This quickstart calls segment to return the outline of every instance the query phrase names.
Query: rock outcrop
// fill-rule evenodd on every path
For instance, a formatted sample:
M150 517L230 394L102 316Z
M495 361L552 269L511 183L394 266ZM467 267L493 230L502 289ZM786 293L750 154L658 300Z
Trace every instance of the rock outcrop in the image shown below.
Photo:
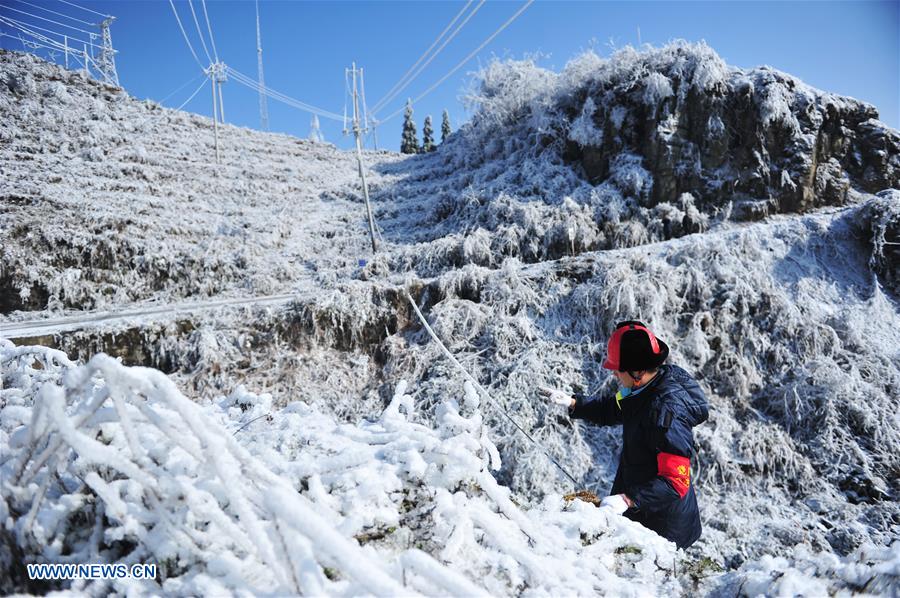
M690 192L701 205L722 205L734 199L737 218L761 217L768 213L803 212L824 205L841 205L851 201L853 191L872 193L900 185L900 134L881 123L874 105L816 90L789 75L767 67L750 70L728 68L709 48L676 44L658 51L639 53L625 52L600 66L591 82L577 89L559 106L573 123L588 113L595 135L568 135L564 148L565 160L582 166L586 178L597 184L611 176L610 166L622 152L641 156L641 165L654 178L652 187L643 199L651 207ZM615 63L630 61L628 69Z

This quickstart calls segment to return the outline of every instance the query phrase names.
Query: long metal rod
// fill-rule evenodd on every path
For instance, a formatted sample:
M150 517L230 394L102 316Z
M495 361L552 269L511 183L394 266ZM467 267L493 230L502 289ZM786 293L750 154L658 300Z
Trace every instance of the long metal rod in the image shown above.
M428 323L419 309L416 303L407 291L406 295L416 314L423 325L431 337L438 345L442 351L451 361L464 375L468 381L472 383L488 401L492 403L500 410L501 414L511 422L513 426L542 451L545 456L574 484L578 485L576 478L567 471L557 460L541 447L539 443L512 418L500 404L493 399L474 377L472 377L440 340Z
M222 92L222 83L221 79L218 83L218 89L220 118L222 123L225 124L225 118L223 97Z
M359 100L357 84L357 72L354 61L352 65L353 75L353 87L354 133L356 145L359 172L362 184L365 203L367 212L370 235L373 253L377 253L377 246L376 242L373 216L369 199L368 187L363 164L363 159L361 149L361 134L360 123Z
M219 146L218 123L218 113L216 91L216 76L214 70L210 66L210 76L212 84L213 115L216 159L216 163L220 165L220 151Z

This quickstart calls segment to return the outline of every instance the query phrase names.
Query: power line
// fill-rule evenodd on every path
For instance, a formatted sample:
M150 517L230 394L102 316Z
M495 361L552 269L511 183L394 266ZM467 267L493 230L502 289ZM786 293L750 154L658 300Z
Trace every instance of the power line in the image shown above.
M115 51L112 46L110 25L116 18L109 16L96 26L100 28L101 46L93 43L98 36L96 32L89 31L55 20L12 7L7 7L10 11L76 31L86 33L91 41L83 40L27 22L3 16L0 22L27 35L43 44L34 48L45 47L49 50L62 50L65 54L65 68L69 66L69 54L74 53L70 48L70 41L83 44L82 61L86 75L89 70L90 62L105 82L118 86L119 82L115 66ZM21 0L25 5L34 6L79 22L85 22L65 14L38 6L30 2ZM63 43L36 32L43 31L51 35L63 38ZM56 55L51 52L50 59L56 61ZM92 48L89 60L87 47ZM95 51L99 47L99 59Z
M491 41L528 8L535 0L527 0L523 6L515 13L499 28L481 44L435 83L414 99L413 102L417 102L423 98L436 88L466 63ZM399 109L384 119L377 122L380 124L400 114L406 107Z
M161 105L173 96L189 85L197 81L198 78L204 77L204 85L206 80L205 74L196 75L192 78L180 86L175 90L157 102Z
M173 0L169 0L170 5L174 14L187 45L188 45L190 51L198 65L202 69L204 68L197 55L187 35L180 18L175 7Z
M20 42L27 48L35 49L39 48L43 48L52 52L61 51L65 51L53 45L47 45L44 43L27 39L24 38L21 33L17 36L0 31L0 37L7 37ZM75 57L78 57L77 53L72 52ZM81 59L77 61L81 64Z
M8 34L4 34L8 37L25 42L21 37L21 33L24 33L37 39L43 42L52 44L54 49L60 49L55 46L62 45L52 39L34 32L30 30L21 23L0 15L0 23L9 27L14 31L19 31L19 37Z
M230 67L226 67L227 72L238 82L259 92L265 93L269 97L276 100L301 110L319 115L323 117L339 121L343 120L342 116L338 114L316 107L276 91L269 87L263 87L256 81Z
M7 17L2 17L5 19L12 23L13 23L36 30L45 32L54 35L68 39L68 40L76 42L96 48L103 48L101 46L64 34L28 23Z
M188 0L188 5L192 14L195 25L198 32L203 49L207 57L208 62L212 63L213 61L208 51L203 34L202 33L199 24L192 2L192 0Z
M31 6L59 16L65 17L77 22L87 25L92 26L96 26L97 24L93 22L90 22L79 19L63 13L61 13L33 3L26 0L16 0L23 4Z
M100 70L97 64L85 49L80 55L77 51L46 36L36 32L21 24L6 17L0 16L0 23L26 34L34 40L26 40L20 36L18 38L23 45L35 49L39 47L47 49L51 51L63 51L67 58L70 52L83 67L87 71L91 63L95 69ZM0 34L1 35L15 39L17 37L7 34Z
M468 8L474 0L469 0L426 50L387 93L383 98L377 101L373 107L373 112L378 110L383 104L389 101L389 97L395 97L391 95L397 88L429 53L452 26Z
M96 36L98 32L93 32L89 31L70 25L44 17L37 15L32 14L22 10L7 6L6 9L9 10L27 15L28 16L46 21L84 33L85 33L91 36Z
M219 61L213 34L211 28L209 19L205 0L201 0L205 19L211 42L212 47L214 52L213 52L216 62Z
M394 96L407 87L437 56L443 49L461 30L466 24L478 11L485 2L487 0L481 0L479 3L473 10L457 27L451 34L432 55L428 59L425 63L421 65L411 79L395 92ZM387 103L387 101L379 107L378 110Z
M0 21L13 29L18 30L47 44L51 44L55 50L74 52L74 50L68 48L63 44L44 35L37 33L30 28L32 27L46 31L47 30L6 17L0 16ZM86 42L80 42L84 44L94 46ZM61 34L53 33L56 35L62 35L62 37L68 37Z
M209 80L205 75L199 75L181 86L175 91L171 93L165 98L159 101L160 105L188 85L195 82L197 78L202 76L204 78L200 85L183 103L173 110L179 111L185 107L203 88ZM133 131L139 129L152 120L161 118L168 115L164 113L159 115L152 115L143 120L133 127Z
M207 83L207 79L205 77L200 86L180 105L173 110L177 110L176 111L180 110L190 102L199 92Z
M112 15L105 14L95 11L71 2L67 0L58 0L63 3L80 9L89 12L108 18Z
M443 353L463 374L465 378L491 402L510 423L529 440L570 480L577 486L579 481L567 470L529 433L518 423L500 403L495 400L483 387L460 363L456 358L446 347L428 323L411 295L407 291L406 296L421 323Z
M247 77L243 78L232 71L229 66L228 70L232 77L239 83L259 93L263 93L268 97L295 108L330 119L340 121L344 119L341 116L315 107L276 92L268 87L261 87L254 81Z

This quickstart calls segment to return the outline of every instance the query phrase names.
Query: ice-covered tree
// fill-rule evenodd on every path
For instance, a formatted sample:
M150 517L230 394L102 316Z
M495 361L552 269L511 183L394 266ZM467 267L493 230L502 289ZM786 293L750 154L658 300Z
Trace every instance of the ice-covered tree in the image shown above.
M309 140L319 143L326 141L320 127L319 121L317 115L313 115L310 127Z
M425 117L423 128L423 138L422 153L436 151L436 146L434 142L434 134L431 117L430 115Z
M408 100L405 112L400 151L405 154L413 154L418 152L418 147L416 127L413 118L413 110L411 100Z
M441 136L441 143L443 144L451 133L451 128L449 114L447 110L444 110L442 115Z

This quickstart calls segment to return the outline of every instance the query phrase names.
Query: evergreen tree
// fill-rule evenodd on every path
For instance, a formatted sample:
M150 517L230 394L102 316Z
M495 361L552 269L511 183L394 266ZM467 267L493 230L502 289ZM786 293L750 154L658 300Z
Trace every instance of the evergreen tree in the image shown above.
M430 115L425 118L423 129L423 141L422 152L430 152L436 150L433 137L434 133L433 129L431 116Z
M408 100L405 112L400 151L405 154L413 154L418 152L418 145L416 127L413 118L413 110L411 100Z
M441 136L441 143L443 144L451 133L451 128L448 110L444 110L442 115Z

